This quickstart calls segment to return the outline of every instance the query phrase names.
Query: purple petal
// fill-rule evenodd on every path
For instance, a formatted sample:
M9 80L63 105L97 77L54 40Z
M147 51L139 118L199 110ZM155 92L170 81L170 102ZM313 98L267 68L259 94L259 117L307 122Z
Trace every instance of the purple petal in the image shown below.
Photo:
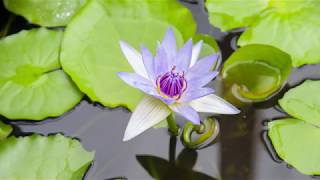
M154 72L156 77L167 72L168 70L168 57L164 48L160 45L158 45L157 49L157 53L155 57L154 64L154 71L156 72Z
M159 99L163 102L168 105L173 105L171 104L175 103L175 100L167 98L163 98L162 96L158 95L154 96Z
M141 52L144 65L148 75L150 79L151 80L155 81L156 78L154 72L154 61L152 53L145 47L143 46L141 46Z
M176 65L177 71L186 71L189 67L191 61L192 51L192 39L189 39L187 43L185 43L185 44L178 52L175 59L175 63Z
M123 141L127 141L137 136L146 130L150 128L158 123L164 119L171 113L172 113L170 109L164 104L159 100L153 97L149 96L145 96L142 100L137 106L132 115L126 128L124 136Z
M195 45L193 46L192 51L192 56L190 64L190 68L191 67L196 63L198 58L201 51L201 47L202 47L203 42L202 40L200 41Z
M136 88L148 94L153 95L158 95L158 93L155 88L152 84L151 81L135 73L133 73L119 72L118 75L122 80L131 86Z
M239 110L231 104L223 99L213 94L210 94L210 95L200 98L190 102L190 106L192 106L196 111L201 112L211 113L218 114L236 114L240 113L240 110Z
M206 74L205 75L198 78L193 79L187 82L188 86L188 90L193 90L198 89L204 86L214 79L218 74L219 72L217 71L213 71L215 72L210 72Z
M199 115L191 106L184 104L180 104L178 105L170 106L171 109L188 120L195 124L200 124L200 119Z
M199 88L201 89L188 90L184 93L179 101L182 102L189 102L196 99L206 96L215 92L214 91L212 88Z
M128 62L136 73L146 78L148 77L147 74L145 67L144 68L142 57L140 53L135 49L131 46L125 42L124 41L120 41L120 47L122 51L122 52L126 58Z
M168 58L172 60L175 57L176 53L176 41L173 30L170 26L166 32L166 33L162 42L162 45L166 52L168 56Z
M216 62L219 56L216 54L215 54L203 58L199 60L196 64L189 69L189 71L187 71L186 76L185 76L187 80L192 80L190 79L198 78L211 71L211 70L213 66Z

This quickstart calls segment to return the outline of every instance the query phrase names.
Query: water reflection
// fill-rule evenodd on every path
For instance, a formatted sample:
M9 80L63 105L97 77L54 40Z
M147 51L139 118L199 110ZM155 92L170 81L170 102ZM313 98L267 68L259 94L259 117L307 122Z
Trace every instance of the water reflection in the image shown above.
M177 140L175 136L171 136L170 140L169 149L169 160L154 156L150 155L137 155L136 158L139 163L148 173L152 178L157 179L180 179L197 180L201 179L202 180L213 180L217 179L210 176L200 172L193 170L198 157L197 151L189 149L183 149L176 159L175 157L176 151L176 142Z

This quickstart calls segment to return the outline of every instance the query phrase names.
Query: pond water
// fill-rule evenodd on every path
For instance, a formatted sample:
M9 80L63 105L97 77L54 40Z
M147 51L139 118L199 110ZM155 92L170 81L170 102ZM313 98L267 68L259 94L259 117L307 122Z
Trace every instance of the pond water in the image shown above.
M320 66L312 65L293 70L291 75L285 87L276 96L265 102L252 105L247 105L241 109L241 114L234 116L216 116L220 123L220 134L216 143L204 149L193 151L185 149L179 138L170 137L166 129L151 129L129 142L122 142L123 134L130 116L130 112L123 108L109 109L91 102L87 97L77 106L73 110L58 118L51 118L42 122L10 121L1 116L1 119L13 125L14 129L13 135L20 136L28 135L32 133L49 134L59 133L79 139L86 149L96 151L96 156L93 164L87 173L85 179L113 179L121 177L129 179L153 179L147 172L153 172L165 179L213 179L258 180L280 179L285 180L304 180L316 178L298 173L295 169L289 167L276 156L266 135L266 122L281 117L286 117L285 113L281 112L277 106L277 101L286 90L301 83L305 79L320 79L318 70ZM198 32L212 35L218 41L224 60L237 48L235 42L241 31L229 33L223 33L209 24L202 0L198 3L182 2L191 10L198 23ZM14 33L22 29L33 27L19 17L16 17L9 33ZM8 21L9 15L1 4L0 11L0 29ZM214 83L222 96L222 83L217 79Z

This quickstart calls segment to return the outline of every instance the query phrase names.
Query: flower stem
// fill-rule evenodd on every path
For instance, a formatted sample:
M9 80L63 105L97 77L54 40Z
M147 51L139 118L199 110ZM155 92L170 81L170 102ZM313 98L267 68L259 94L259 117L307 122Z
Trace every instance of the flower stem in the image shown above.
M174 119L173 114L172 114L167 117L167 121L169 129L169 131L173 134L171 135L178 136L179 134L179 127L176 123Z
M169 162L173 165L175 164L176 148L177 137L176 136L172 136L170 137L169 152Z

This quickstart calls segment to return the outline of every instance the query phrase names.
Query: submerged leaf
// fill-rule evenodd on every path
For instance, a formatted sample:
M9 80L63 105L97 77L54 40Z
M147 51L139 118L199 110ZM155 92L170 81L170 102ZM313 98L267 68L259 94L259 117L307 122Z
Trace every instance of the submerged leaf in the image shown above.
M320 98L319 94L320 90L320 81L316 81L308 80L302 84L297 87L292 89L285 93L284 97L278 101L283 110L292 116L296 118L307 122L320 127Z
M12 126L6 124L1 121L0 122L0 141L4 139L11 133L13 129Z
M228 1L222 0L208 0L206 4L208 8L210 20L212 24L219 27L223 30L228 30L248 26L248 28L241 36L238 43L241 47L250 44L267 44L278 48L288 53L292 56L292 64L295 66L300 66L306 64L311 64L320 63L320 32L318 31L320 27L319 19L320 5L320 1L316 0L297 0L293 1L283 0L249 0Z
M45 137L39 135L35 135L24 137L12 137L0 142L0 179L64 179L81 180L86 172L94 157L94 152L87 152L77 140L70 139L58 134L57 135Z
M231 55L225 63L222 71L222 75L226 83L226 89L232 92L234 96L241 100L248 101L260 101L265 100L272 95L283 86L283 85L291 71L291 59L289 55L274 47L265 45L249 45L239 49Z
M4 4L6 8L14 13L22 16L32 23L40 25L49 27L56 26L63 26L67 25L71 18L86 1L87 0L29 0L4 0Z
M312 175L320 175L320 153L319 155L320 147L320 130L319 128L300 120L294 119L283 119L274 121L268 124L269 130L268 134L271 139L273 145L278 155L289 164L296 168L296 169L302 173Z
M40 120L50 116L59 116L70 109L81 100L82 94L74 85L64 72L60 69L59 58L59 54L62 32L44 29L35 29L28 31L21 31L20 33L6 37L0 41L0 114L12 119L23 119Z
M155 50L157 41L161 40L168 26L170 26L167 22L149 18L142 17L145 12L143 8L136 9L136 5L126 10L121 7L121 1L109 1L115 3L108 8L97 1L91 1L74 19L67 28L63 44L61 61L64 69L72 78L81 90L87 94L92 100L97 101L106 106L113 107L122 105L127 107L132 110L142 98L143 93L125 84L117 75L118 72L130 72L132 70L120 49L119 41L123 40L138 49L142 43L151 50ZM181 44L183 40L180 33L174 28L178 42ZM144 5L153 7L149 1L145 1ZM167 8L167 3L160 3ZM111 15L116 12L118 15ZM108 9L116 8L112 11ZM119 17L121 12L123 16Z

